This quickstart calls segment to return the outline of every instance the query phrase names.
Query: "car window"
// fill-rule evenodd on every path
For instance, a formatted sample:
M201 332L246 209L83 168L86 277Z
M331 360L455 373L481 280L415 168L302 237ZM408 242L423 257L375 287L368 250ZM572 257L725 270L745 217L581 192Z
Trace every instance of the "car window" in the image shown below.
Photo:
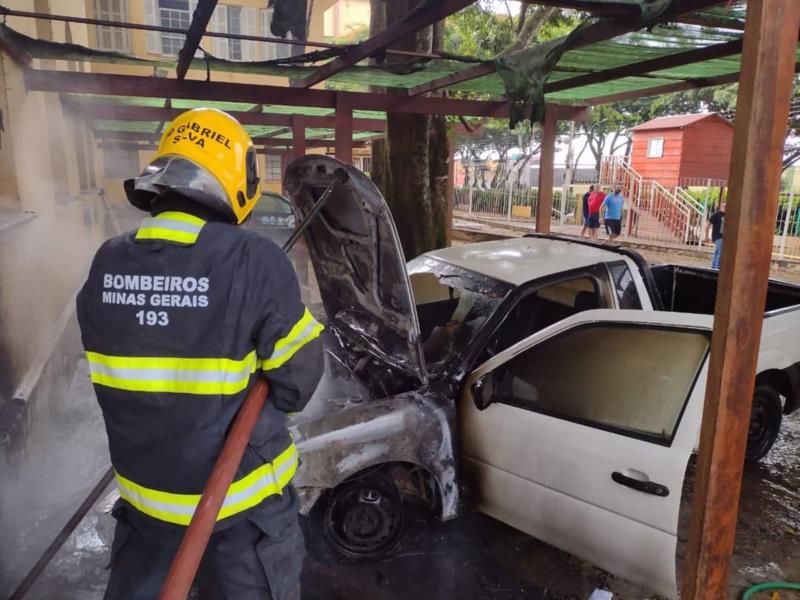
M573 421L668 445L673 437L683 408L708 351L709 339L705 333L647 326L614 324L593 324L570 330L545 341L521 353L496 371L493 383L499 401Z
M408 272L417 312L423 349L428 366L435 370L468 347L486 322L502 302L513 286L478 273L422 255L408 264Z
M642 308L641 302L638 294L633 276L630 270L625 262L612 263L608 265L612 278L619 306L622 309L631 309L638 310Z
M595 278L587 275L583 275L572 279L562 280L539 288L521 298L511 310L491 339L488 346L489 354L497 354L518 342L549 326L574 314L587 310L608 307Z

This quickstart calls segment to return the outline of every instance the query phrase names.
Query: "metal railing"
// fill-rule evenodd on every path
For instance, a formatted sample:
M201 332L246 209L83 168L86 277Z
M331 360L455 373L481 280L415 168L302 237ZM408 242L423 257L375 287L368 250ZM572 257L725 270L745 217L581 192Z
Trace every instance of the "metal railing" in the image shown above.
M607 157L602 161L598 181L574 183L569 186L554 187L551 220L551 231L577 235L581 232L582 218L581 199L591 183L607 188L620 187L625 198L625 209L622 240L649 242L678 247L711 250L705 239L706 223L725 196L727 185L725 180L705 178L682 178L670 186L642 178L623 157ZM534 229L538 199L538 189L514 183L501 188L456 187L454 191L454 217L473 218L500 226L507 224ZM775 236L773 246L773 258L800 260L800 192L794 193L788 190L782 191L775 223Z

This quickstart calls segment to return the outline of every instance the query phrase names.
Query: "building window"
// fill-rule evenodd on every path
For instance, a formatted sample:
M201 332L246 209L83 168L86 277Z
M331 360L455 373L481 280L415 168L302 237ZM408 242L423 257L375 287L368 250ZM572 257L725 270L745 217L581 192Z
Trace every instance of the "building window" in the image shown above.
M242 35L241 18L241 7L227 6L227 33ZM228 39L228 56L230 60L242 60L242 39Z
M659 158L663 157L664 138L651 138L648 143L647 158Z
M115 27L101 26L95 26L96 38L96 48L102 50L108 50L126 52L130 52L130 39L128 30ZM129 21L127 0L94 0L94 18L101 20L125 22Z
M191 21L190 9L188 0L158 0L159 23L162 27L166 27L184 29L188 29ZM185 36L181 34L171 33L161 33L161 54L172 56L177 56L183 46L185 40Z
M277 155L268 155L266 157L266 171L265 176L267 181L282 181L282 164L281 157Z
M263 42L259 44L259 60L275 60L288 58L291 54L291 46L288 44L283 44ZM276 37L270 30L273 13L273 9L262 9L260 13L261 29L261 37ZM287 34L287 39L292 39L291 34Z

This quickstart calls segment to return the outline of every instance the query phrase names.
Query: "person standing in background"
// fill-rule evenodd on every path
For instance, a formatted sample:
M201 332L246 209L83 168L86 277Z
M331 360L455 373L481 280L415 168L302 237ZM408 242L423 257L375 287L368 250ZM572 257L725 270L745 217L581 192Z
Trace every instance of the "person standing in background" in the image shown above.
M604 200L602 205L605 209L604 220L609 243L613 241L621 234L621 228L624 199L621 193L621 188L617 187L614 192L607 195Z
M712 257L711 269L719 270L722 248L725 214L726 204L723 200L718 210L709 217L706 227L706 239L709 239L710 232L710 241L716 246Z
M582 200L582 218L583 226L580 235L581 238L586 237L586 234L589 229L589 200L590 196L594 191L594 185L590 185L589 190L583 195Z
M595 240L598 239L598 232L600 225L600 209L605 199L605 196L603 192L599 190L595 190L590 193L588 200L588 226L590 234L590 238Z

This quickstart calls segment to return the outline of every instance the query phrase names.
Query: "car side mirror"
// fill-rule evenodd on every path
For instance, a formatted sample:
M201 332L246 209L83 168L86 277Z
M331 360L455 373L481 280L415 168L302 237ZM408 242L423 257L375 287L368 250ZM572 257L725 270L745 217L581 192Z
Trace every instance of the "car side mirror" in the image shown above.
M473 400L476 406L480 410L484 410L492 403L493 397L492 399L494 388L493 373L489 372L474 382L471 389Z
M474 382L471 388L474 403L479 410L484 410L490 405L496 402L506 402L511 399L511 378L507 376L509 372L506 365L502 365L487 373Z

